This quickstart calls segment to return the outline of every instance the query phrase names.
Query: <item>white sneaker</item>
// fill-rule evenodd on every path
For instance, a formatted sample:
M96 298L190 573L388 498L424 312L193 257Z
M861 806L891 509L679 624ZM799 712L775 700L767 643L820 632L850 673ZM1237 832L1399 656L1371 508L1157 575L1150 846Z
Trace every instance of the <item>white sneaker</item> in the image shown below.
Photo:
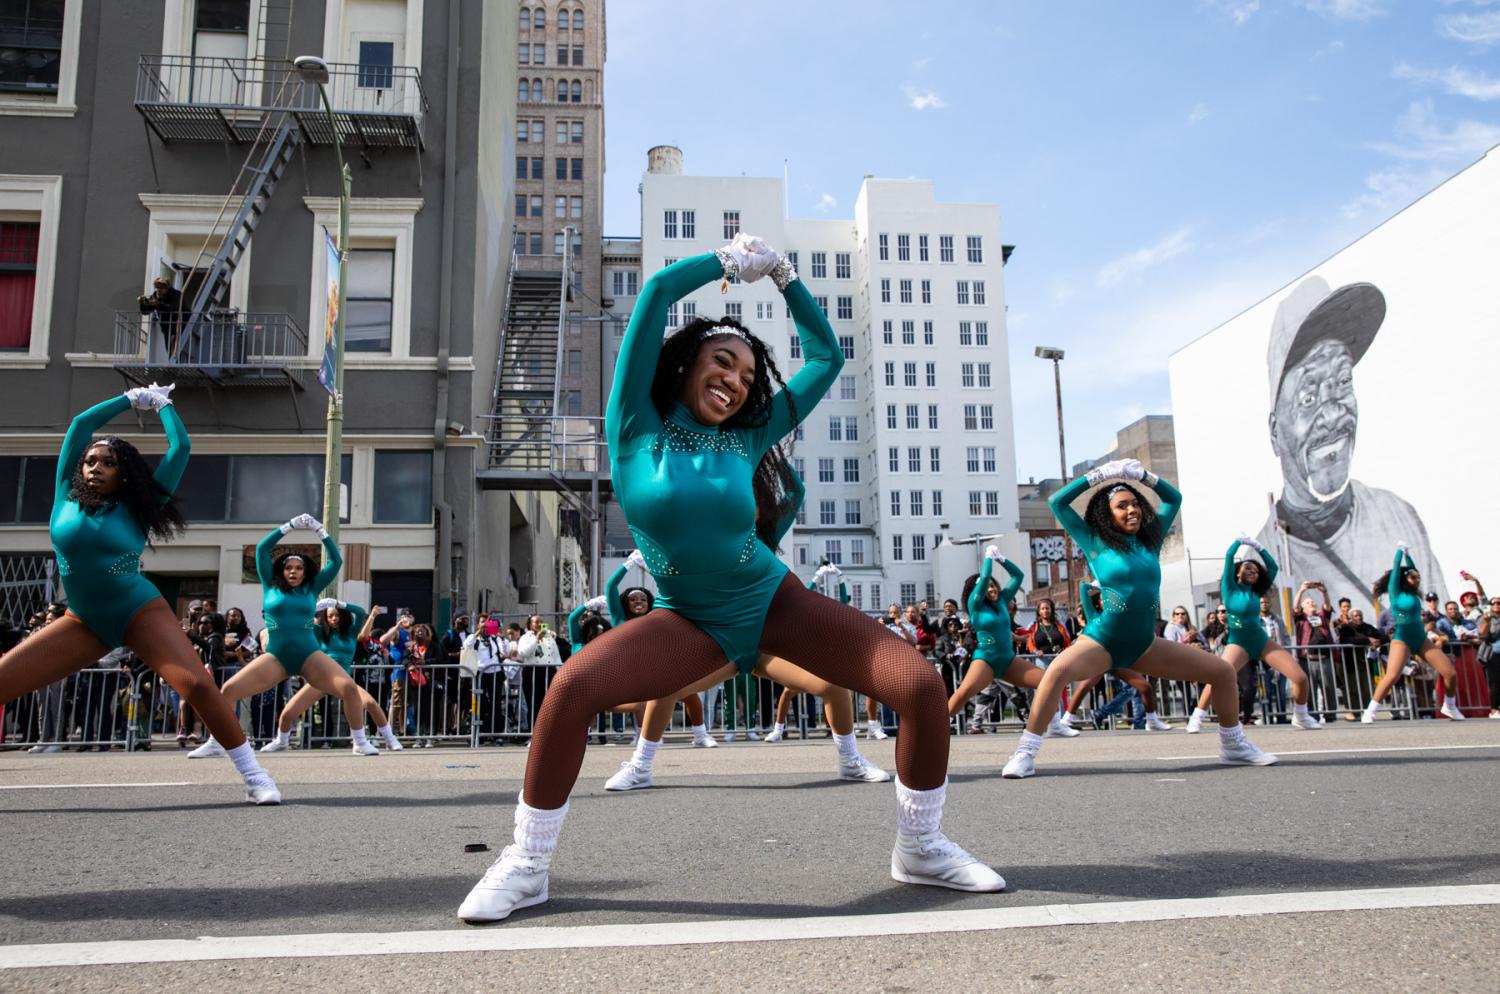
M737 734L734 730L725 731L724 738L725 742L731 743L736 742Z
M1075 727L1075 715L1071 712L1062 712L1059 717L1060 721L1070 727Z
M1363 723L1374 723L1376 714L1383 708L1383 704L1371 701L1367 706L1362 713L1360 720Z
M361 742L356 741L352 743L352 753L357 756L374 756L379 755L379 751L377 747L367 739Z
M752 729L746 732L746 741L762 741L762 736L756 731Z
M203 745L187 754L187 758L192 759L226 757L228 752L211 736Z
M260 748L259 752L264 753L271 753L290 750L289 741L284 741L279 738L273 738Z
M1197 734L1201 732L1203 720L1208 715L1202 710L1195 707L1187 722L1185 730L1187 734Z
M1165 722L1157 714L1148 714L1145 719L1145 729L1153 731L1173 731L1172 726Z
M1454 698L1448 696L1440 708L1439 712L1454 721L1466 720L1466 716L1462 714Z
M648 766L639 766L630 760L622 764L621 769L606 782L605 789L612 791L624 791L653 787L652 768Z
M526 851L514 845L504 847L499 857L470 892L458 909L457 917L471 923L493 922L503 920L516 910L541 904L547 900L550 856Z
M718 743L711 734L704 734L700 736L696 734L692 743L695 748L716 748Z
M943 887L969 892L997 892L1005 889L1005 881L998 873L978 860L939 831L917 836L898 835L891 859L891 877L900 882Z
M839 780L873 783L890 782L893 776L887 771L869 762L865 757L857 753L853 757L840 757L838 765Z
M1488 717L1489 720L1500 720L1500 709L1490 710Z
M1043 737L1074 737L1082 734L1077 730L1057 717L1053 717Z
M384 740L387 750L392 751L401 751L405 748L398 739L393 737L392 739Z
M279 805L282 800L282 795L269 774L262 770L245 779L247 802L257 805Z
M889 737L881 725L877 724L871 725L867 724L867 739L872 740L883 740Z
M783 741L784 737L784 730L780 728L773 728L773 730L764 737L763 742L772 743Z
M1304 730L1319 730L1323 728L1323 723L1317 718L1309 713L1305 714L1294 712L1291 718L1291 727Z
M48 754L57 753L62 751L62 746L52 744L50 745L37 745L30 748L28 752L34 754Z
M1274 765L1279 761L1277 756L1262 751L1247 739L1242 737L1236 740L1221 742L1220 763L1228 765L1250 765L1265 766Z
M1035 775L1034 754L1023 750L1016 750L1002 769L1002 778L1011 779L1021 779Z

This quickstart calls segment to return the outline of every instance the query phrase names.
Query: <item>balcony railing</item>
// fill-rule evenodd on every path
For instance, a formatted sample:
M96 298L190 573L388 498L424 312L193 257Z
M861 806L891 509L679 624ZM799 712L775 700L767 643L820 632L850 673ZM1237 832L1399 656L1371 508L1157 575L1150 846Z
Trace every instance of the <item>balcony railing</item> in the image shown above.
M305 83L292 65L281 60L147 55L139 59L135 104L162 141L252 141L268 112L292 112L308 141L330 145L333 133L316 86ZM415 67L330 63L327 89L338 134L347 145L423 147L423 123L428 107L419 72Z
M489 423L486 468L479 473L481 482L513 489L550 488L558 483L586 491L597 472L601 487L609 487L609 461L603 418L579 416L516 415L497 417L492 415L483 417Z
M273 386L299 382L308 348L307 336L290 316L284 313L243 313L227 310L213 312L194 323L187 313L177 320L127 311L116 311L113 340L114 369L142 385L165 376L180 384L199 383L226 386Z

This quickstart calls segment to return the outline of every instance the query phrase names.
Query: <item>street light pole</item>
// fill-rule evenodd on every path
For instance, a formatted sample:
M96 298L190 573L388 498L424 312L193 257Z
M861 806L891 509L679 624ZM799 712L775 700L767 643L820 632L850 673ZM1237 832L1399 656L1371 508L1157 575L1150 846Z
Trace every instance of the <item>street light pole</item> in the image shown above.
M317 56L302 56L293 61L304 80L316 84L327 118L340 176L338 249L339 253L339 281L334 350L334 388L328 402L326 417L325 474L322 519L330 537L337 543L340 531L344 365L346 314L346 270L349 248L349 212L352 184L352 174L342 154L341 140L326 86L330 78L327 62ZM330 585L330 591L337 582L337 578Z
M1054 379L1059 442L1060 477L1061 484L1066 485L1068 478L1068 472L1065 447L1064 420L1060 376L1060 364L1065 354L1062 349L1038 346L1035 350L1035 356L1052 361L1054 369ZM1075 577L1073 544L1070 536L1065 532L1065 558L1067 574L1066 584L1070 609L1076 611L1079 601L1075 594L1078 588L1078 582Z

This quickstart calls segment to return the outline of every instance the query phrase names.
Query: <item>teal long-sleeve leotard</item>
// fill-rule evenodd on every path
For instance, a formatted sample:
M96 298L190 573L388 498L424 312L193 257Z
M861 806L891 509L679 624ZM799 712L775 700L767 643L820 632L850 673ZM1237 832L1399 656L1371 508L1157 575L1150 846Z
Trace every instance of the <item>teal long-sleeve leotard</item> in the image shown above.
M981 568L979 578L970 594L966 607L977 641L974 660L986 662L996 675L1003 674L1015 657L1014 644L1011 633L1008 604L1020 589L1024 576L1018 566L1006 559L1000 560L1010 577L1000 594L998 603L990 603L985 595L990 587L994 561L986 555Z
M314 618L316 603L322 590L336 578L342 566L342 557L337 544L328 536L322 542L328 560L315 578L290 591L284 591L275 582L272 551L284 535L279 528L274 529L258 543L256 550L257 573L263 588L263 614L267 630L267 652L275 657L289 676L297 676L309 656L322 650L316 631Z
M627 565L621 564L611 575L605 585L605 597L612 627L616 627L631 619L625 609L618 590L628 571ZM587 601L582 601L574 608L567 618L567 627L569 639L576 649L582 646L581 621L587 610Z
M347 672L351 672L358 644L358 635L369 615L368 611L357 605L340 603L340 613L349 616L348 635L340 635L340 629L327 629L326 634L322 625L318 625L315 629L319 645L323 651Z
M655 274L643 288L624 336L607 410L606 426L614 486L632 532L658 587L657 606L680 614L709 634L742 673L754 668L765 615L788 569L757 535L753 475L761 457L804 419L836 380L844 361L831 327L800 280L789 282L784 296L801 338L805 365L773 399L768 423L754 428L703 425L680 403L659 415L650 396L669 305L695 289L720 279L724 272L714 253L686 259Z
M128 508L118 501L96 511L88 511L70 497L73 474L91 443L94 432L131 407L129 399L122 395L93 406L73 419L59 455L49 530L70 611L96 636L112 648L125 645L125 630L137 611L161 594L140 572L140 556L146 546L146 535ZM178 487L187 464L191 447L188 431L170 403L159 412L170 447L152 476L170 494Z
M1242 544L1237 539L1227 550L1221 584L1221 597L1226 610L1228 631L1226 642L1244 649L1252 661L1258 659L1268 640L1268 636L1260 620L1261 598L1252 588L1236 579L1238 568L1235 557ZM1268 551L1261 549L1259 554L1269 580L1273 583L1278 573L1278 565Z
M1397 549L1388 583L1387 592L1394 623L1393 640L1399 640L1405 643L1413 653L1418 653L1428 637L1422 618L1422 603L1418 595L1406 589L1402 582L1404 572L1416 566L1405 549Z
M1086 556L1101 591L1104 612L1088 622L1083 633L1110 652L1112 668L1128 668L1153 644L1158 610L1160 579L1159 547L1148 547L1135 536L1127 537L1125 550L1117 549L1100 539L1070 504L1090 488L1087 477L1080 477L1054 493L1048 501L1055 516ZM1157 512L1164 537L1181 509L1181 494L1170 483L1158 478L1153 488L1163 501Z

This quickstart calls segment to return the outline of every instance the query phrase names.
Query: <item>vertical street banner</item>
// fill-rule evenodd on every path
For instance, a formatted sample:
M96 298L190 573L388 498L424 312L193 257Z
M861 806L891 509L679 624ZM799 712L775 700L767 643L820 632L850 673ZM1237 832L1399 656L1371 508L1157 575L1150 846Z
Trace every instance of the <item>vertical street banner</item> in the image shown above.
M340 253L335 238L324 228L327 279L325 316L325 348L318 376L319 381L331 396L336 395L336 367L337 333L339 314L340 282Z

